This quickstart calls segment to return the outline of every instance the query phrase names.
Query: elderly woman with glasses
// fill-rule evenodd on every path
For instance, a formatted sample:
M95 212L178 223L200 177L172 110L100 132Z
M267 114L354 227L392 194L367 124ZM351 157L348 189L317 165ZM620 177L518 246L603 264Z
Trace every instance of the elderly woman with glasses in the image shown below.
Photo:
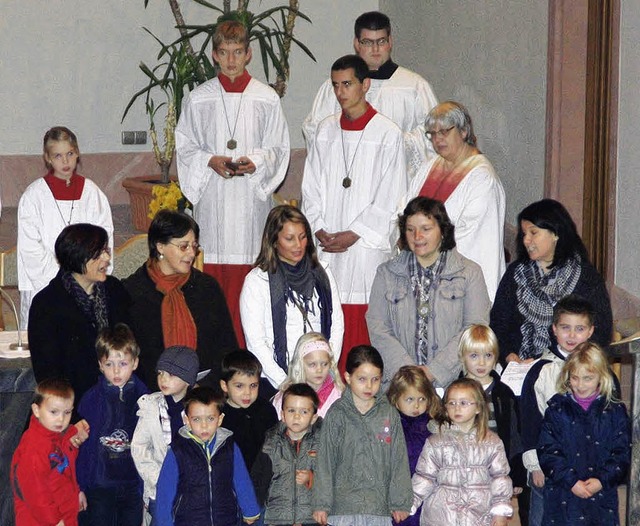
M169 210L161 210L155 215L148 232L149 258L145 264L123 282L132 299L130 311L132 329L140 347L139 372L152 391L157 390L156 363L163 350L172 346L186 346L196 350L200 364L200 370L211 370L210 374L202 383L217 384L222 358L229 351L237 348L237 342L225 298L217 280L192 267L198 253L199 226L191 217L183 213Z
M121 282L117 278L107 275L111 260L108 232L100 226L84 223L77 223L64 228L55 241L55 254L60 269L47 286L34 297L30 310L28 332L32 363L35 377L37 382L49 378L66 378L71 384L75 392L75 399L79 400L86 391L96 383L100 375L94 343L101 329L110 328L121 322L128 323L129 297Z
M455 227L456 244L461 254L480 265L486 282L489 297L493 300L501 277L505 270L505 261L503 243L503 234L505 214L505 196L502 184L489 160L479 151L470 115L464 106L454 101L446 101L436 106L429 112L425 124L427 137L431 142L437 155L423 165L412 180L405 202L417 196L423 196L442 201Z

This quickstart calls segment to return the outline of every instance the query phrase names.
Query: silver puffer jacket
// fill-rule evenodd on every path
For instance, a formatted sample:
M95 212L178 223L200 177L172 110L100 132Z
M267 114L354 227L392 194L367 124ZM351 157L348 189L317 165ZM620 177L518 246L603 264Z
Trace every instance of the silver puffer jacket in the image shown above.
M430 436L425 444L412 479L414 495L414 512L424 500L420 523L432 526L490 526L493 516L511 516L513 511L510 501L512 494L512 482L508 475L509 467L502 441L495 433L488 431L485 440L477 442L475 429L466 434L453 425L448 427L445 423L440 431Z

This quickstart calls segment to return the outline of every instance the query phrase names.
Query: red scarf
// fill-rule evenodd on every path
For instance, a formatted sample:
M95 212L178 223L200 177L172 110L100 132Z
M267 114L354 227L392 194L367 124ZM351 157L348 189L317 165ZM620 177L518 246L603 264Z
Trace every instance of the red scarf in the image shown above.
M157 262L153 259L149 259L146 266L148 274L156 285L156 289L164 295L161 306L161 321L165 348L177 345L189 347L193 349L197 349L197 329L192 315L186 303L182 288L189 278L191 273L164 275L160 269Z

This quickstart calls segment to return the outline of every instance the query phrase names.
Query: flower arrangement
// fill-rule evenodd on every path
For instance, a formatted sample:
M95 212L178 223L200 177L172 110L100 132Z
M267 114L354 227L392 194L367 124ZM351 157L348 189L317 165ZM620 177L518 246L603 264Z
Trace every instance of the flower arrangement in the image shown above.
M173 181L166 185L156 184L152 189L153 198L149 205L148 218L153 219L158 211L162 209L168 209L183 212L187 209L193 210L192 205L182 192L177 181Z

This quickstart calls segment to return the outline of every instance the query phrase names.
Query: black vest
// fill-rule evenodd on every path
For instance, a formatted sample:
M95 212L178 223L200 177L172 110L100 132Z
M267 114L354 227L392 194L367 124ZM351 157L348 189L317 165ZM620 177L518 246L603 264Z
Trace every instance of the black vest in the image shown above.
M209 463L202 447L193 440L177 435L171 446L177 461L179 473L179 480L173 512L175 526L240 526L241 517L233 485L234 461L234 442L230 436L217 448Z

